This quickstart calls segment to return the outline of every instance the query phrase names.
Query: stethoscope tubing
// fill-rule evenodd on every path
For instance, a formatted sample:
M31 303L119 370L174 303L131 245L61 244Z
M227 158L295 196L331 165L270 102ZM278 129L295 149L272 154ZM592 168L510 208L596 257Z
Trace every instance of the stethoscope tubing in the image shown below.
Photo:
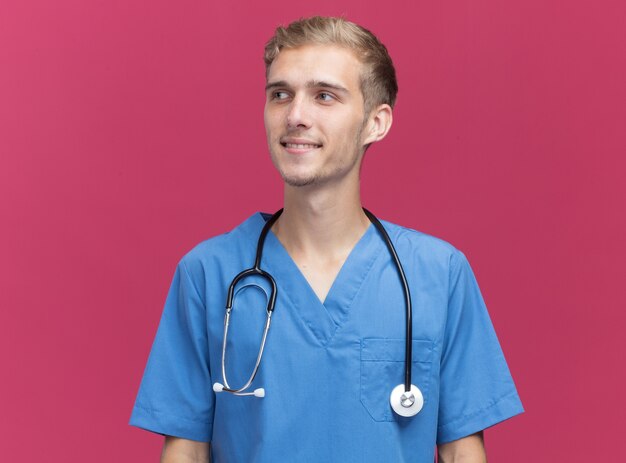
M251 385L255 378L259 368L265 346L277 295L277 285L272 275L261 269L261 262L264 244L268 232L283 212L282 207L266 222L260 234L258 239L254 266L239 273L232 281L227 294L226 311L224 323L224 334L222 346L222 360L221 364L223 383L221 390L238 395L254 395L254 393L245 392ZM253 371L246 383L241 388L231 388L227 380L225 363L227 339L236 283L251 275L258 275L267 280L271 286L271 290L266 309L267 316L261 343ZM404 390L408 393L411 389L412 345L412 306L410 292L405 273L389 235L380 221L368 209L362 209L370 221L376 228L383 239L394 262L403 288L405 303L405 319L406 323L405 344L405 361Z
M387 232L381 222L368 210L364 208L362 209L372 223L383 237L383 239L395 263L403 288L405 300L405 320L406 324L405 335L405 371L404 380L405 392L411 391L412 357L412 305L409 287L404 270L396 251Z
M277 287L274 278L268 273L260 268L261 261L265 239L270 229L283 212L282 207L266 222L258 238L254 267L245 270L241 272L234 278L229 287L227 295L226 310L228 311L232 310L235 288L237 283L241 280L249 276L255 275L259 275L269 281L272 287L270 297L268 301L267 310L268 313L273 312L277 293Z
M270 229L282 213L284 209L280 209L266 222L259 236L257 247L254 267L245 270L239 273L232 281L227 293L226 312L224 322L224 331L222 347L222 359L221 364L223 384L222 390L226 392L230 392L236 395L254 395L254 393L244 392L250 387L256 376L258 371L264 350L277 295L277 286L273 277L260 267L265 239ZM271 286L271 290L266 309L267 314L261 342L258 353L252 373L244 385L238 388L231 388L227 380L226 367L226 350L229 327L236 285L241 280L252 275L258 275L267 280Z

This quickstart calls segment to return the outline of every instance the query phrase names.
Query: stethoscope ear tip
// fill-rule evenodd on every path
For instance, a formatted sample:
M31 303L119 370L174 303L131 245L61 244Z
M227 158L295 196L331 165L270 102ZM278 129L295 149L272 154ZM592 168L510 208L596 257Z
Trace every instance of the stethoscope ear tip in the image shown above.
M254 396L260 398L266 397L265 396L265 389L263 388L258 388L254 390Z
M224 386L220 383L217 382L213 384L213 391L216 392L222 392L224 388Z

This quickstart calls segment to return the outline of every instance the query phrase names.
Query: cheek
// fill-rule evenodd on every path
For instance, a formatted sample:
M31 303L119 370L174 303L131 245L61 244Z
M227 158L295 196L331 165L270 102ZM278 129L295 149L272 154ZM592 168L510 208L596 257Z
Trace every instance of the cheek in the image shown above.
M263 117L264 123L267 132L270 126L270 119L269 112L267 108L264 109Z
M264 123L267 135L276 135L282 126L281 121L281 115L275 110L270 110L266 109L264 112Z
M341 138L353 140L358 133L363 122L363 118L358 114L353 111L342 111L335 114L330 118L325 114L319 119L324 121L324 126L329 130L333 131L333 133L340 133L343 137Z
M361 121L353 121L348 123L344 120L342 125L336 126L335 131L338 139L342 145L347 146L351 146L358 142L361 132Z

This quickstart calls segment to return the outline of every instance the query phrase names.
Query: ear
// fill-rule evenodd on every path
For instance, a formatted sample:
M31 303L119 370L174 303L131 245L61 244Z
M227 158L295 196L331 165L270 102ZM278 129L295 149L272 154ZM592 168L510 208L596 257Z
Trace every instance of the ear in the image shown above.
M366 146L383 139L387 134L391 127L393 118L392 113L392 108L387 104L382 104L372 110L369 116L364 133L364 137L363 144Z

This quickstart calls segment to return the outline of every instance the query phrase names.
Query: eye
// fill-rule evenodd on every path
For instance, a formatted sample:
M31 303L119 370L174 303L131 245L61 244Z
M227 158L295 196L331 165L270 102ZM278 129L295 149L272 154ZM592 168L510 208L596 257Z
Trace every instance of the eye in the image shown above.
M321 92L318 94L318 98L323 101L325 102L329 102L335 99L333 95L329 93L325 92Z
M284 91L275 91L273 92L272 92L271 96L273 100L283 100L287 98L288 98L288 93Z

